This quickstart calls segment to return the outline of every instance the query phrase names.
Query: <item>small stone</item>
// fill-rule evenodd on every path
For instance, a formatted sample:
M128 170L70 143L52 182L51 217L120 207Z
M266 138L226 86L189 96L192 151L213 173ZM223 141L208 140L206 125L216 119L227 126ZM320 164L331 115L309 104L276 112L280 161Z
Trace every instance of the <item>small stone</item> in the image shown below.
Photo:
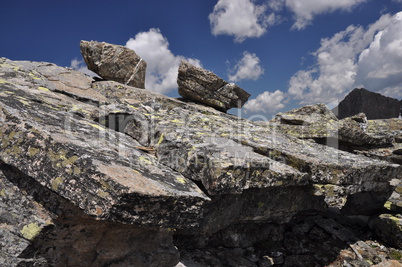
M259 266L261 267L265 267L272 266L276 263L274 263L274 259L271 257L267 256L263 256L261 260L259 262Z

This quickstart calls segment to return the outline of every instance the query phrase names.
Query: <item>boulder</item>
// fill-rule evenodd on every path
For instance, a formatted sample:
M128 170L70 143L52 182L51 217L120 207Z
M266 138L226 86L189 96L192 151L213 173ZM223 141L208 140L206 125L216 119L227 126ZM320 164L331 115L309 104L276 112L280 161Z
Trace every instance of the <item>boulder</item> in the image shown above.
M104 79L106 80L110 80L125 84L138 88L145 88L145 82L146 62L131 49L123 46L111 44L103 42L91 41L81 41L80 44L81 53L87 65L88 69L94 72Z
M177 82L179 94L184 98L192 101L216 108L218 110L226 112L229 108L241 108L251 95L233 83L229 83L220 78L212 72L203 69L192 65L188 62L182 59L179 69Z
M389 97L384 96L380 94L369 91L363 88L357 88L352 91L341 101L337 107L333 109L334 113L341 119L355 115L359 113L365 113L368 120L383 119L398 118L401 113L401 104L399 100Z

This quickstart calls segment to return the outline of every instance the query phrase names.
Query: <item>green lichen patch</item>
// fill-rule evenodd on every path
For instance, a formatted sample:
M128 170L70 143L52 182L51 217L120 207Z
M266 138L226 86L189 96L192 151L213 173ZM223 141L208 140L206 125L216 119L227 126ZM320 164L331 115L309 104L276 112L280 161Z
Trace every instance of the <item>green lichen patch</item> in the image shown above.
M33 147L29 147L28 150L28 155L32 157L33 156L34 156L39 153L40 149L38 148Z
M394 260L398 260L398 261L402 260L402 254L401 252L396 250L392 250L389 254L390 258Z
M384 205L385 208L389 210L391 210L391 205L394 204L390 201L386 201Z
M59 187L63 182L64 179L61 177L57 177L52 181L51 186L52 190L57 191Z
M22 230L20 232L24 238L28 240L32 240L40 233L41 229L38 225L34 223L30 223L30 224L24 226Z
M45 87L40 86L39 85L38 90L45 91L51 91L49 89Z

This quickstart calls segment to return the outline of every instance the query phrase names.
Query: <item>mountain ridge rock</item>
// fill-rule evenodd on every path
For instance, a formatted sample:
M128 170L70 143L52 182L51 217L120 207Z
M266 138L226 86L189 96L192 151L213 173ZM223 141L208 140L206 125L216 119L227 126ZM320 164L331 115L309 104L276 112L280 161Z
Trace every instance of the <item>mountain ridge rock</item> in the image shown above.
M372 92L363 88L355 88L340 102L338 106L333 109L333 111L339 119L341 119L355 115L359 113L365 113L368 119L372 120L377 119L383 119L398 118L401 114L401 103L399 100L381 95L381 94Z
M189 103L113 81L97 81L73 70L42 62L14 61L0 58L0 210L1 214L0 235L7 237L7 242L1 241L0 263L21 264L67 265L174 266L180 262L190 265L200 260L233 266L240 262L255 267L268 256L287 265L298 260L303 264L328 264L336 261L343 248L352 254L348 241L360 248L366 247L362 236L345 237L335 230L323 226L323 218L329 216L335 228L350 227L349 216L366 218L384 213L390 196L398 186L389 182L401 179L402 167L388 159L372 156L371 150L353 153L299 137L296 133L300 128L293 129L294 134L282 132L278 123L259 124L195 103ZM287 126L303 127L303 116L295 113L298 122L283 114ZM395 135L399 132L398 125L387 121L379 126L366 127L372 131L380 131L391 125ZM301 248L295 240L300 237L312 249ZM325 240L319 248L310 243L315 238ZM330 256L314 258L319 249ZM358 128L360 117L350 122ZM317 121L309 120L308 124L312 128Z

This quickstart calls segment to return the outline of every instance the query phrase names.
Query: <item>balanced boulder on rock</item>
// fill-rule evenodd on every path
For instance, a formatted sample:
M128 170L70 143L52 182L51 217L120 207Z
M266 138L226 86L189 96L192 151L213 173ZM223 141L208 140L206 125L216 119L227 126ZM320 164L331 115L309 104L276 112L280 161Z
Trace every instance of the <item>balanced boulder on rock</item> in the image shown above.
M88 69L96 73L103 78L107 80L111 80L135 87L145 89L145 80L146 62L132 50L123 46L110 44L109 43L93 41L81 41L80 48L82 55L88 67Z
M215 74L211 72L195 66L186 61L182 60L179 68L178 79L178 84L179 94L183 97L192 101L210 106L225 112L232 107L241 108L251 95L233 83L229 83L219 77Z

